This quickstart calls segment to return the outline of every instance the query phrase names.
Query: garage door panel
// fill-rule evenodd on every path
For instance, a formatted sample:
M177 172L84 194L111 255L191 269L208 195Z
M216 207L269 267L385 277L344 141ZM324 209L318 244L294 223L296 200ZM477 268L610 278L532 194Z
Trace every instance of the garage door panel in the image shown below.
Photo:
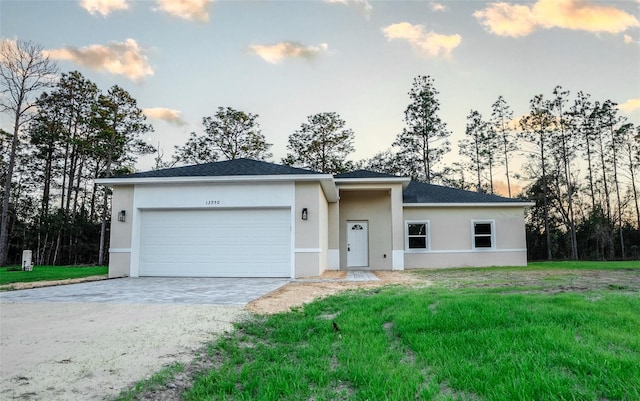
M139 275L144 276L262 277L290 277L291 249L290 209L202 210L181 210L143 211L141 221L140 254Z

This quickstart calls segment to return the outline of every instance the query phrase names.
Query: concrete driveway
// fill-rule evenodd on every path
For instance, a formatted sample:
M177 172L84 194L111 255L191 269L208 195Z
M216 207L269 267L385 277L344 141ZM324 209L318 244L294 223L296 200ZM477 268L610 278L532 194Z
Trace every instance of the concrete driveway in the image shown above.
M219 334L232 328L232 323L246 316L245 304L288 283L286 279L125 278L53 287L40 288L0 293L0 400L101 400L115 396L124 388L158 371L162 366L176 361L186 362L192 359L196 350Z
M146 277L144 278L123 278L59 286L48 287L0 293L0 302L39 303L45 302L135 304L174 304L197 305L244 305L286 284L289 279L267 278L170 278Z

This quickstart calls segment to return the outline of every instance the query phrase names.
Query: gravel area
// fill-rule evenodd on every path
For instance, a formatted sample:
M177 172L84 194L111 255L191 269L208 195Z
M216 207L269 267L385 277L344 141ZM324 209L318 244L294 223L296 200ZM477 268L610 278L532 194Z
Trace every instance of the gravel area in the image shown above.
M1 331L0 336L0 400L101 400L118 394L121 390L158 371L163 365L176 361L189 362L193 357L194 351L217 334L231 329L232 323L246 314L242 306L180 305L137 305L42 303L2 303L0 307Z

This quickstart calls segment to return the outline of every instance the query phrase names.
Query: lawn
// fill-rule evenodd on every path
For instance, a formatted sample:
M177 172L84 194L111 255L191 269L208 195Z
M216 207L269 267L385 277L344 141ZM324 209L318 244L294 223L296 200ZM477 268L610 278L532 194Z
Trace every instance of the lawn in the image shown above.
M351 291L319 300L288 312L269 316L256 315L236 325L236 330L211 343L191 365L171 367L140 388L154 388L144 394L128 392L122 399L175 399L155 396L177 385L183 400L432 400L436 401L525 400L554 400L623 401L640 400L640 266L636 263L560 263L534 264L528 268L448 269L450 277L441 271L415 273L435 283L428 287L391 286L373 289ZM185 374L196 379L184 382Z
M523 267L513 267L507 266L480 268L461 268L449 269L427 270L421 270L416 272L429 274L429 272L438 271L442 272L451 271L469 271L473 272L490 271L506 271L539 270L543 271L550 270L608 270L631 269L640 269L640 261L636 260L634 261L556 261L528 262L527 266Z
M34 266L32 271L11 271L13 267L4 267L0 268L0 285L9 284L19 282L32 282L37 281L60 280L108 274L108 266Z

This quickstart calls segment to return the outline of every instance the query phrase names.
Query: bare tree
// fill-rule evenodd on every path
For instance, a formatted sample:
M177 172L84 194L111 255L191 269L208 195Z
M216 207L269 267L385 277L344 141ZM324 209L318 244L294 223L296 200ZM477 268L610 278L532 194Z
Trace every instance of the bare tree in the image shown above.
M495 131L502 148L502 163L504 164L508 190L508 196L512 198L510 179L510 174L509 163L510 159L509 155L517 149L513 129L510 125L511 121L513 118L513 113L506 101L502 96L499 96L495 103L492 106L492 115L490 123Z
M613 178L613 182L616 194L619 237L621 249L621 255L623 259L626 258L626 253L624 240L622 204L620 193L620 181L619 174L620 154L623 150L625 135L625 131L632 127L629 125L625 125L625 118L617 116L617 104L607 100L603 105L604 125L608 130L610 135L608 139L609 145L609 153L610 163L612 167Z
M574 131L577 137L577 147L582 150L583 155L586 156L589 191L592 211L596 209L596 201L594 177L594 152L593 148L594 144L594 124L595 120L593 114L593 105L589 99L590 95L579 91L573 105L570 110L569 114Z
M631 183L635 206L637 226L640 235L640 211L638 196L638 190L636 186L636 181L635 170L640 167L640 126L636 126L635 131L635 142L629 137L626 142L630 176ZM633 129L631 128L626 131L631 137ZM638 235L639 246L640 244L640 236Z
M459 154L469 158L468 167L476 172L476 191L483 192L482 179L482 173L487 164L484 158L484 148L483 137L487 127L486 122L482 120L482 116L477 110L472 110L467 117L467 123L465 133L466 137L459 141Z
M20 141L19 136L21 128L29 119L29 112L34 106L36 97L40 91L52 85L54 77L58 70L56 65L43 53L43 49L40 45L27 41L13 41L5 39L0 42L0 82L1 88L0 95L0 111L9 114L13 117L13 131L9 153L9 160L4 185L0 226L0 265L7 265L7 260L9 233L9 203L11 195L11 187L17 152Z
M544 225L547 249L547 260L553 259L549 212L548 157L550 137L552 136L554 127L554 118L550 111L550 102L544 99L542 95L536 95L530 102L530 112L520 120L520 124L523 130L521 137L524 141L530 143L537 149L530 153L531 162L539 167L541 171L541 181L543 196L543 213Z
M569 91L564 91L561 86L555 86L553 93L555 97L550 104L551 110L554 114L556 118L557 132L554 138L555 148L560 150L559 156L560 162L563 172L564 183L566 188L567 210L567 216L571 247L571 259L578 260L578 252L573 204L574 200L574 189L575 185L572 181L571 167L573 159L575 158L574 145L575 137L570 129L567 130L569 123L565 117L566 111L565 105L568 101Z

